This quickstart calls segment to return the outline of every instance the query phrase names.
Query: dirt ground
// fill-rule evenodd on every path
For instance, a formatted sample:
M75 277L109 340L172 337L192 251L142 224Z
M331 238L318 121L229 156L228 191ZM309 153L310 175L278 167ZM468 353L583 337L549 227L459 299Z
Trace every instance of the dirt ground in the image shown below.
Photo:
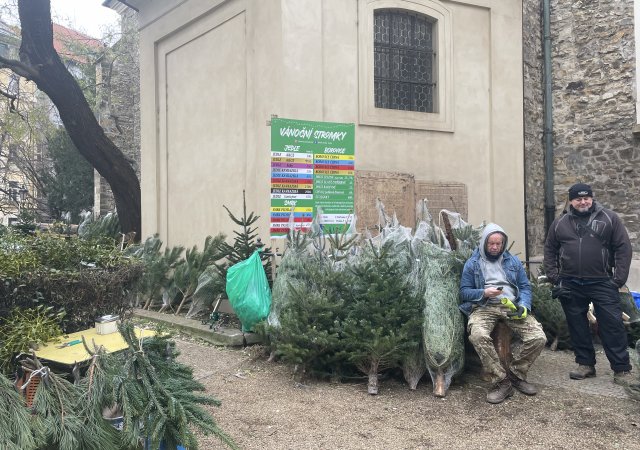
M446 399L434 398L428 376L411 392L403 381L390 379L382 382L379 396L367 395L366 381L340 384L317 381L300 384L293 380L291 368L279 363L268 363L255 347L244 350L215 347L188 340L178 340L180 360L195 368L195 377L205 384L208 393L222 401L222 407L212 407L211 411L221 428L230 435L242 449L419 449L437 448L468 449L616 449L640 449L640 403L624 398L601 395L580 394L574 390L537 384L540 389L538 396L528 397L516 392L512 398L499 405L488 404L485 400L488 385L472 372L453 382ZM200 440L202 449L225 448L215 437L203 436Z

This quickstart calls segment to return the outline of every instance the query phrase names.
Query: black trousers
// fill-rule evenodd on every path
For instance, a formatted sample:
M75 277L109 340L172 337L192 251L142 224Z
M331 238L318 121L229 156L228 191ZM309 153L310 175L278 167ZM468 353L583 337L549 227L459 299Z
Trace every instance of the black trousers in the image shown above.
M562 286L570 289L571 295L563 296L561 302L568 324L576 363L583 365L594 366L596 362L595 352L592 340L587 314L589 303L593 302L595 315L597 319L599 335L606 355L614 372L627 371L632 370L629 358L627 335L622 319L622 312L617 288L610 281L605 281L583 285L573 282L562 281Z

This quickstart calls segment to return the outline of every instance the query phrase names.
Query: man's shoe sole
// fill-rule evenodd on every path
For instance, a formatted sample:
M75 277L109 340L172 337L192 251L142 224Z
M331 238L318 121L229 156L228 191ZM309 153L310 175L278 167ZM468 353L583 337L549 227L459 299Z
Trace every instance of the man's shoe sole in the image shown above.
M582 375L578 375L570 373L569 375L570 379L577 380L582 380L586 378L589 378L597 376L595 372L593 373Z

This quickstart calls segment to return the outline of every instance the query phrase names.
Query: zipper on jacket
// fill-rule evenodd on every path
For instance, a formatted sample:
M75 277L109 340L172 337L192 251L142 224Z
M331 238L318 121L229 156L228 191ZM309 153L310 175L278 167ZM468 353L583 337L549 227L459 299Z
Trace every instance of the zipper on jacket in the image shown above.
M579 278L582 278L582 240L583 240L582 236L579 236L579 253L578 257L579 269Z

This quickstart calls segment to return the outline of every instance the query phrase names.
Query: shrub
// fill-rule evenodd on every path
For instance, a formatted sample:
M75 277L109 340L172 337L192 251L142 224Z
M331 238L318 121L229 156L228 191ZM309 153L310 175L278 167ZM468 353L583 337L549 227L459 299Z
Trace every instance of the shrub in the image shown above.
M142 272L142 263L135 259L124 256L115 245L99 241L82 240L75 237L64 237L56 234L44 233L33 236L25 236L10 232L0 237L0 325L14 307L32 308L42 304L67 313L62 326L64 332L71 332L90 327L97 316L108 313L124 316L130 307L130 294Z
M63 334L59 324L64 316L64 311L55 312L53 308L40 305L31 309L22 310L15 307L0 327L0 369L5 373L12 368L12 360L17 354L28 352L31 348L48 341Z

